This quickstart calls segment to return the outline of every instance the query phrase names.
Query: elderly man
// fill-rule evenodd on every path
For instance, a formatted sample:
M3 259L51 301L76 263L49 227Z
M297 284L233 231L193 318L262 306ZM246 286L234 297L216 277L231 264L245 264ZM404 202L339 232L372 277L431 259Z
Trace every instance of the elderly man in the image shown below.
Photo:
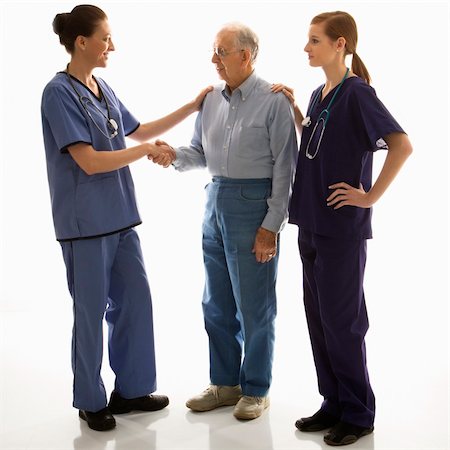
M187 401L186 406L195 411L207 411L225 405L235 405L234 416L240 419L253 419L260 416L269 405L268 393L271 382L276 306L275 288L278 258L277 245L279 232L286 219L288 201L297 151L297 145L292 109L285 95L272 93L270 84L256 76L253 66L258 52L258 38L247 26L232 23L220 30L215 39L212 61L225 85L217 86L207 95L196 121L194 135L190 146L176 149L173 164L178 171L208 166L213 181L206 188L207 200L203 226L203 248L206 280L203 301L204 318L210 346L210 386L203 392ZM245 354L242 360L242 346Z

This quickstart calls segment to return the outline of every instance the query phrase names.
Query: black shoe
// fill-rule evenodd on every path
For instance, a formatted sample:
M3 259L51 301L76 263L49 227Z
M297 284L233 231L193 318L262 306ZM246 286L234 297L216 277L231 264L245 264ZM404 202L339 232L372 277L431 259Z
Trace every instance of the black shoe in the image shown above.
M343 422L340 422L336 425L325 435L324 440L328 445L335 446L339 446L351 444L355 442L360 438L369 434L373 432L374 428L373 426L367 428L354 425Z
M330 428L335 425L339 422L338 418L322 410L318 410L314 415L310 417L302 418L296 421L295 425L300 431L309 432L320 431L325 429Z
M133 411L157 411L166 407L169 403L168 397L163 395L151 395L130 399L123 398L117 391L113 391L108 405L111 412L115 414L121 414Z
M110 409L108 407L96 412L92 412L83 410L79 410L79 417L87 422L88 426L92 429L98 431L106 431L115 428L116 422L114 418L111 413Z

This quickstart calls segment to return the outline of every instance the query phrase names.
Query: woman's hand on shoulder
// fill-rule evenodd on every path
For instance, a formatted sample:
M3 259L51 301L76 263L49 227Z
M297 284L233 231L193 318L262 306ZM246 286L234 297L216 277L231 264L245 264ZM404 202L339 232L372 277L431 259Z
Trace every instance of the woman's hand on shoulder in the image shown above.
M200 91L200 92L195 99L191 102L193 111L199 111L206 95L214 89L213 86L210 85Z
M294 89L285 85L281 83L275 83L277 84L272 84L271 90L275 93L282 92L288 99L293 106L295 106L296 105L294 93Z

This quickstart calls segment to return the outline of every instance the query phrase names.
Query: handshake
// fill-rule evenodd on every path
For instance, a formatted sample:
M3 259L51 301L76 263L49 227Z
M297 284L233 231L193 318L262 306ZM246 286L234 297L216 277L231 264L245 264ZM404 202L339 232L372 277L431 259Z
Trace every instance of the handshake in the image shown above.
M157 140L153 143L149 143L150 149L149 153L147 154L147 158L157 164L162 166L166 168L171 165L176 158L176 154L174 149L169 145L165 141Z

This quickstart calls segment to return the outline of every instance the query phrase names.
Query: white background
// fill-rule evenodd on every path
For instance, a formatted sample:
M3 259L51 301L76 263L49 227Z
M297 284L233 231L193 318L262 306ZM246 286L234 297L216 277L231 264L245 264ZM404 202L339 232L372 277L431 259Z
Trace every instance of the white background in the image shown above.
M385 196L375 205L373 218L374 240L369 241L365 289L371 327L367 338L369 367L378 402L378 417L409 424L404 411L433 411L439 424L448 424L448 96L449 12L447 2L126 2L95 2L108 14L117 51L110 56L109 68L97 71L141 122L159 118L194 97L202 87L219 82L210 59L214 36L223 23L236 20L251 26L260 37L260 54L255 68L260 76L272 82L281 82L294 87L299 105L305 111L311 91L323 81L323 71L309 67L304 50L310 19L319 12L340 9L351 13L359 26L358 53L368 68L378 95L410 137L415 151ZM70 11L76 2L0 2L0 109L1 194L0 377L0 435L19 428L21 409L30 397L45 404L49 415L58 402L69 410L71 401L70 338L71 334L71 304L60 247L54 238L40 120L40 99L43 88L56 71L63 70L69 58L50 27L55 13ZM138 227L153 295L159 390L183 398L198 391L208 383L208 352L201 311L202 278L201 229L204 199L203 188L210 178L205 170L181 174L143 160L131 165L144 224ZM281 236L281 254L279 266L277 335L272 398L290 391L286 402L316 408L319 400L301 299L301 270L296 241L296 226L287 225ZM174 146L190 143L195 115L162 137ZM433 448L446 448L446 426L430 431L437 439ZM111 390L113 377L105 360L104 375L106 386ZM386 155L380 151L375 156L375 177Z

